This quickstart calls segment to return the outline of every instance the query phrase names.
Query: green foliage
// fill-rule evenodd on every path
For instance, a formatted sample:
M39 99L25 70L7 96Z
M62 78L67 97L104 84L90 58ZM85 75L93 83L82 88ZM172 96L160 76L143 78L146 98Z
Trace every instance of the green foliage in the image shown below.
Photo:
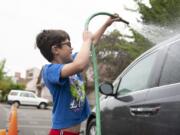
M12 81L11 77L7 76L5 72L4 71L5 64L6 60L2 60L1 62L0 60L0 89L2 92L3 100L6 100L6 97L10 90L13 89L24 89L25 87L25 85L21 84L17 84Z
M146 23L150 23L157 24L163 26L167 26L172 25L178 21L180 17L180 1L178 0L150 0L151 7L149 7L144 4L143 4L141 0L136 0L139 7L139 12L141 13L143 22Z
M4 69L6 61L7 60L2 60L0 63L0 80L3 80L5 75Z

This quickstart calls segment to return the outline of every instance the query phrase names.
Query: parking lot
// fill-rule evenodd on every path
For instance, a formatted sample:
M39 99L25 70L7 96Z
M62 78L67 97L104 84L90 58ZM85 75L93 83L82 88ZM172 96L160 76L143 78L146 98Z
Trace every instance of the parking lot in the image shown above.
M46 135L48 132L51 126L51 109L41 110L40 110L35 107L26 107L22 106L18 109L17 114L18 112L18 123L19 135ZM1 111L0 116L1 120L0 121L0 129L7 128L8 126L8 119L10 111L11 106L9 105L4 104L0 104Z
M35 107L24 106L20 106L20 107L17 112L18 114L18 127L19 131L18 135L47 135L51 126L51 113L52 107L48 107L50 108L44 110L42 109L38 109ZM11 107L10 105L4 104L0 104L0 129L8 128L8 123L9 115ZM81 131L82 130L83 131L85 126L83 123ZM83 135L83 133L82 131L82 135Z

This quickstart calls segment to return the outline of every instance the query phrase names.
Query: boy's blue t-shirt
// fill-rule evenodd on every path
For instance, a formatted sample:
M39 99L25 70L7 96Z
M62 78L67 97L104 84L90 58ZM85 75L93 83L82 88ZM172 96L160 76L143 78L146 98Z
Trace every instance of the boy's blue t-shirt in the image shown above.
M49 89L53 99L52 121L52 127L53 129L57 129L68 128L74 125L80 124L83 121L89 116L90 112L90 108L87 99L85 95L85 89L81 74L76 74L72 76L70 76L66 78L61 78L61 71L64 65L65 64L49 64L44 66L42 76L45 84L48 88Z

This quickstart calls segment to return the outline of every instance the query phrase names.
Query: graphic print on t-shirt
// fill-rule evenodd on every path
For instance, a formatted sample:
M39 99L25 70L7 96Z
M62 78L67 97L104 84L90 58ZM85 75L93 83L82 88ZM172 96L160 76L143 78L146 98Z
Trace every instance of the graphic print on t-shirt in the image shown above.
M81 109L84 103L85 97L85 89L83 81L81 80L80 79L77 75L72 75L74 76L69 77L70 83L70 89L72 96L72 100L70 104L70 109L75 110L73 111L77 111Z

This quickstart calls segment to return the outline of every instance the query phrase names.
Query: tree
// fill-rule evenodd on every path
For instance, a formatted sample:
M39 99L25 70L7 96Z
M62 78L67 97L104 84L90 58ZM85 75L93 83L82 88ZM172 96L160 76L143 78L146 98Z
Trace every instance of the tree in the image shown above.
M174 25L180 21L180 1L178 0L149 0L151 7L149 7L142 3L142 0L136 0L137 3L139 7L139 13L141 13L142 17L141 17L144 23L151 23L166 27L170 27Z
M1 61L0 64L0 80L3 80L5 76L4 68L5 66L6 60L5 59Z
M4 71L6 60L2 60L1 62L0 60L0 89L2 92L3 100L6 100L6 97L10 90L13 89L23 89L26 87L22 84L17 84L12 81L11 77L7 76L5 71ZM2 100L1 98L0 100Z

